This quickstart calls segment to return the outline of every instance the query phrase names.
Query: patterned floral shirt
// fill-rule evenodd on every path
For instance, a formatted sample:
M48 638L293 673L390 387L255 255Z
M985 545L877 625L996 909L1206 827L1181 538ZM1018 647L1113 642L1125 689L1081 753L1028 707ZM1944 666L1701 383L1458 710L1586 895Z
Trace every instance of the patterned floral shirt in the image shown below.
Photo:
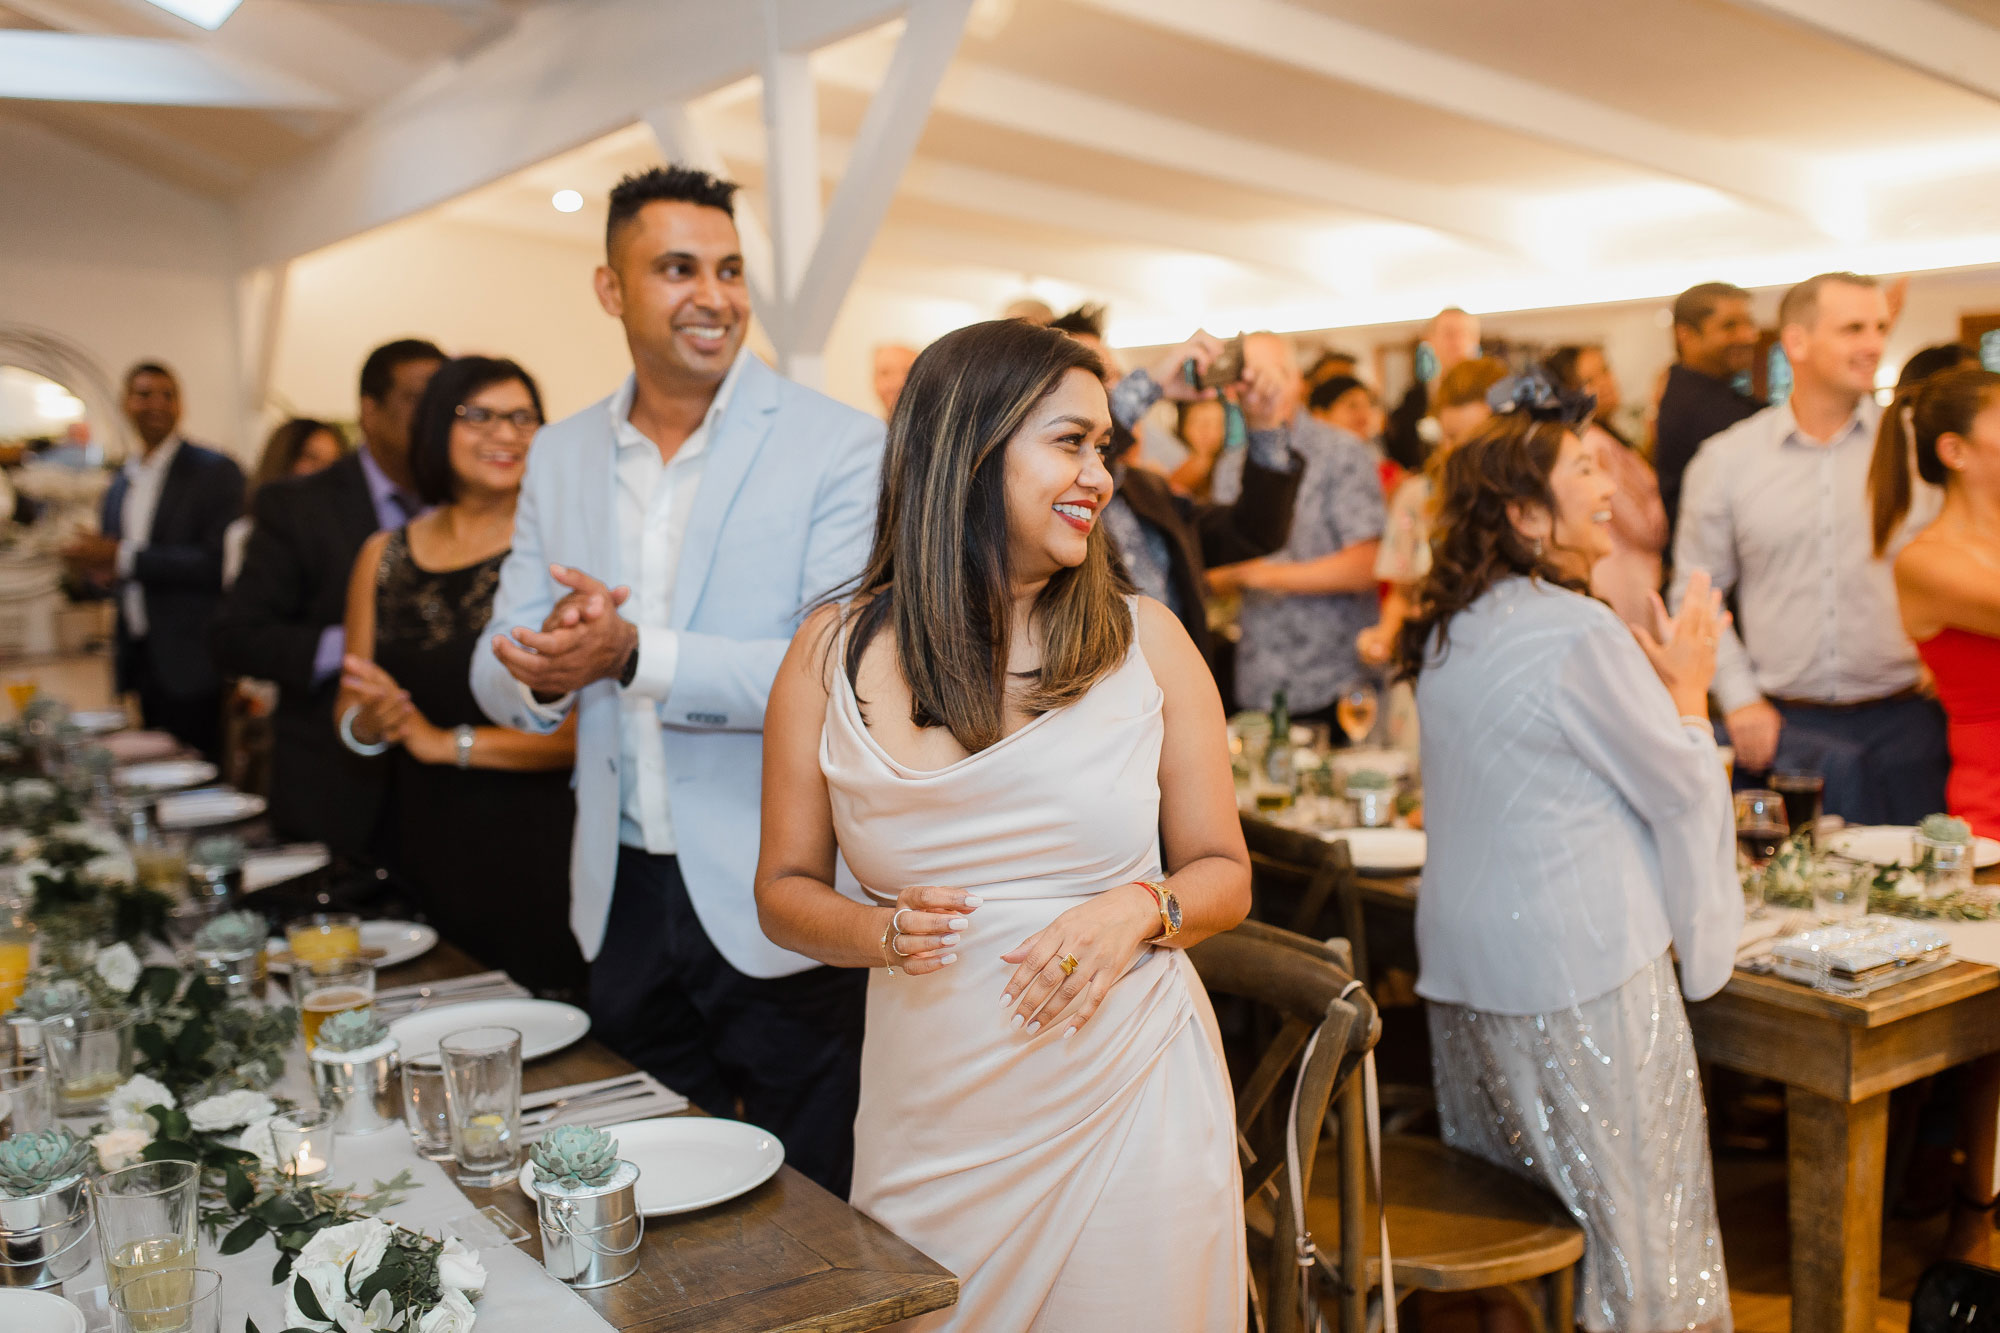
M1356 634L1376 621L1380 608L1373 588L1361 592L1321 595L1245 590L1239 621L1242 632L1236 663L1236 704L1244 708L1268 708L1275 689L1284 688L1294 714L1327 708L1350 687L1374 683L1374 675L1360 663L1355 646ZM1260 434L1277 438L1305 460L1288 542L1268 559L1294 563L1312 560L1382 536L1386 514L1375 451L1359 438L1300 412L1288 426L1251 435L1253 449ZM1212 488L1216 501L1233 501L1240 492L1243 453L1226 454L1216 467Z

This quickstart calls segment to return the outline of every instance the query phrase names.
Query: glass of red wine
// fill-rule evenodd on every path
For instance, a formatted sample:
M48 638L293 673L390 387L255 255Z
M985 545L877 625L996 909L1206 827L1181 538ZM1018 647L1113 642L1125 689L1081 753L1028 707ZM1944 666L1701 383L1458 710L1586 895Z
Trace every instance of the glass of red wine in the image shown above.
M1821 774L1807 770L1779 771L1770 777L1770 787L1783 798L1788 822L1792 831L1810 830L1815 846L1818 823L1822 814L1825 779Z
M1734 810L1739 852L1756 874L1744 877L1747 914L1754 917L1763 915L1766 868L1789 836L1791 826L1783 796L1775 790L1752 789L1734 793Z

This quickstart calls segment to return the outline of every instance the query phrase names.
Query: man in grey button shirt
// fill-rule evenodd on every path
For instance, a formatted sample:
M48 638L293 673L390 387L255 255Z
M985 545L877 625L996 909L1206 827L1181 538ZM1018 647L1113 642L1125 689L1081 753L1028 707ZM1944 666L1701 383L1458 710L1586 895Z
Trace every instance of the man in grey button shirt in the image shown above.
M1826 810L1856 823L1912 823L1943 808L1948 759L1942 710L1919 691L1921 665L1901 626L1890 564L1902 541L1893 542L1887 559L1873 557L1866 481L1880 412L1872 393L1891 313L1883 292L1870 277L1836 272L1811 278L1789 291L1780 307L1780 337L1795 378L1791 396L1706 441L1687 470L1675 543L1672 601L1677 606L1693 570L1706 570L1717 588L1736 593L1740 632L1724 633L1712 693L1724 716L1739 773L1798 769L1823 773ZM1935 497L1919 497L1903 539L1935 514Z

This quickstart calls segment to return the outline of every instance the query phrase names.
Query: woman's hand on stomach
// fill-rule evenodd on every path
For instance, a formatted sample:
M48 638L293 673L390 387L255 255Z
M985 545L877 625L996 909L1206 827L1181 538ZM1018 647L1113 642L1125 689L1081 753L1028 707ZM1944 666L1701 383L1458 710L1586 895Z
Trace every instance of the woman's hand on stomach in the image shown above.
M1064 1037L1072 1034L1090 1019L1114 983L1124 975L1146 942L1161 931L1158 901L1142 884L1130 883L1094 896L1061 914L1001 960L1017 965L1005 988L1001 1003L1011 1008L1010 1024L1033 1035L1045 1027L1065 1026ZM1066 974L1061 963L1067 957L1076 959L1075 969Z

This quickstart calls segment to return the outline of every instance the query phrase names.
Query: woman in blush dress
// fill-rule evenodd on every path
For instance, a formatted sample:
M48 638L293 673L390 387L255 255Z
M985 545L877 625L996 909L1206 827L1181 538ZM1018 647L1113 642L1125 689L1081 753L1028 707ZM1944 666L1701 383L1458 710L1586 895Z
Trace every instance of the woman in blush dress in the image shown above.
M1727 1330L1731 1327L1700 1086L1682 994L1704 999L1730 978L1742 920L1729 791L1705 709L1722 612L1701 574L1671 625L1656 608L1655 634L1629 628L1587 589L1591 566L1609 550L1613 482L1575 433L1578 404L1546 384L1515 387L1500 414L1436 464L1432 563L1398 647L1403 673L1416 676L1429 843L1416 916L1420 992L1429 1006L1441 1130L1446 1142L1535 1180L1563 1202L1587 1235L1575 1318L1587 1331Z
M1249 865L1235 809L1222 705L1202 659L1170 610L1130 594L1096 520L1113 484L1102 457L1113 428L1095 354L1073 339L1017 321L993 321L947 334L918 357L891 421L875 547L851 598L810 616L777 675L765 724L764 820L756 890L761 922L774 942L836 966L871 967L852 1202L959 1275L959 1304L912 1327L1006 1333L1128 1327L1206 1333L1243 1328L1247 1274L1231 1090L1212 1013L1184 946L1237 924L1249 908ZM850 898L835 890L837 852L866 891Z

